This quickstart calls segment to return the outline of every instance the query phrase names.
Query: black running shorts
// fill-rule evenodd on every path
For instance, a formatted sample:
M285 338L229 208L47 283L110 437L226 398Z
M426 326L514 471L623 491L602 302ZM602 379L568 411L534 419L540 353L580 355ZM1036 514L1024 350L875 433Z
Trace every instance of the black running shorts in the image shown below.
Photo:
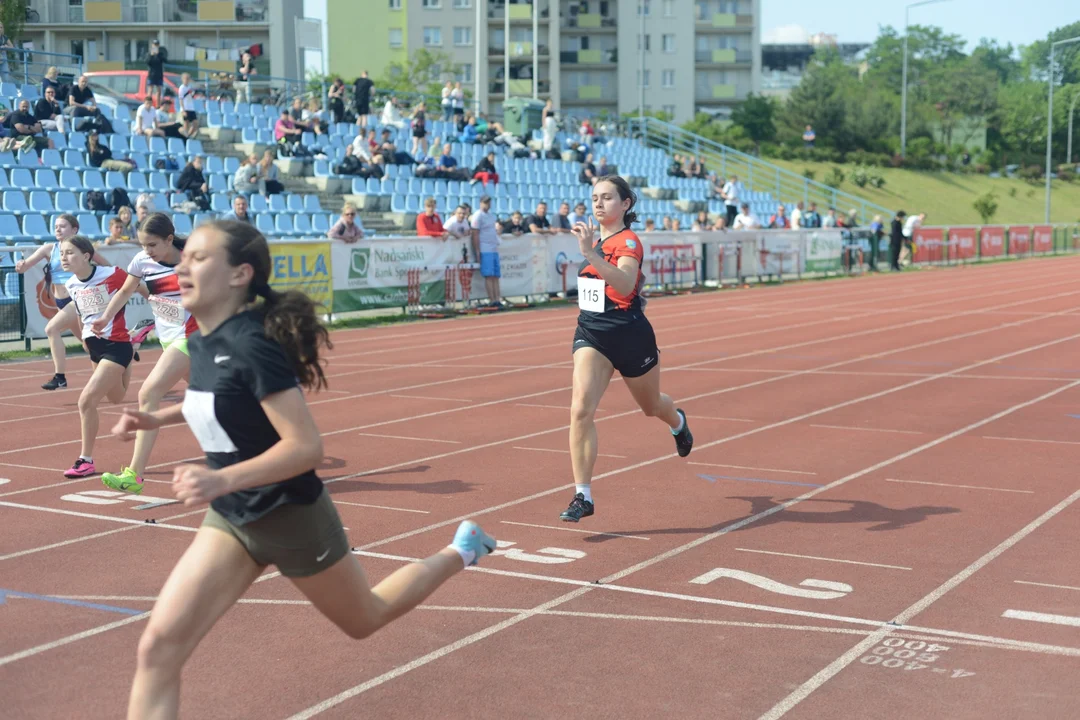
M659 354L653 329L648 320L643 315L638 321L609 330L588 330L579 324L573 340L573 351L586 347L592 347L606 357L624 378L640 377L650 371L659 362Z
M92 336L84 339L87 350L93 363L97 364L102 360L108 360L123 367L127 368L133 358L134 351L132 343L107 340L96 336Z

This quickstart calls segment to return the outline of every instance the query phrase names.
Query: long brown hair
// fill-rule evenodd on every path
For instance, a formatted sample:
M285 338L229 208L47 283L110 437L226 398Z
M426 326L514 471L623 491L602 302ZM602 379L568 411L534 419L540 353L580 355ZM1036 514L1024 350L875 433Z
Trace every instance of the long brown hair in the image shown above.
M629 229L633 223L637 222L637 214L633 210L637 201L637 196L623 177L616 175L606 175L597 179L595 184L598 185L602 182L607 182L613 185L616 189L621 200L625 200L629 199L631 202L624 214L624 224L625 228Z
M268 244L264 236L249 223L230 220L215 220L201 226L219 233L225 238L228 263L234 267L249 263L255 272L247 291L247 302L255 302L260 296L262 300L258 307L263 315L266 336L281 345L301 385L309 389L318 390L328 385L320 356L321 348L333 349L328 330L319 320L316 303L304 293L294 290L279 292L270 288L271 260Z

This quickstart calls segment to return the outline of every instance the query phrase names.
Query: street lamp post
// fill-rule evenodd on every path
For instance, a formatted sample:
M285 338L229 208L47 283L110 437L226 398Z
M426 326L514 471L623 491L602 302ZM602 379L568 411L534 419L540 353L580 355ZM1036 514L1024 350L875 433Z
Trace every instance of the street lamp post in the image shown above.
M1080 97L1080 92L1074 92L1070 106L1068 123L1067 146L1067 150L1066 163L1071 164L1073 163L1072 145L1073 137L1073 115L1077 101Z
M901 136L901 148L900 153L902 158L906 156L906 121L907 115L906 111L907 99L908 36L909 13L910 9L919 6L947 2L951 0L920 0L922 1L910 4L905 7L905 23L903 43L902 97Z
M1080 42L1080 36L1061 40L1051 43L1049 61L1048 90L1048 107L1045 178L1045 223L1049 224L1051 220L1051 182L1052 162L1051 158L1052 144L1052 123L1054 76L1055 71L1054 62L1054 55L1057 45L1065 45Z

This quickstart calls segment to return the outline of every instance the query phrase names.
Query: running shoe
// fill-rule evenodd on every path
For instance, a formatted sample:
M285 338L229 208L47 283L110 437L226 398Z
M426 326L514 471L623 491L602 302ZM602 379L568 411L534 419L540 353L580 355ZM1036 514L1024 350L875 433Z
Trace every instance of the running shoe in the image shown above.
M480 558L485 556L495 550L497 545L496 540L485 533L474 521L462 521L456 533L452 545L463 550L475 553L475 558L470 565L476 565Z
M567 510L561 514L560 519L566 522L577 522L582 518L594 515L594 506L593 502L585 500L583 493L576 493Z
M131 336L131 342L134 344L140 344L144 342L146 338L155 327L155 322L152 320L141 320L135 327Z
M87 477L96 473L96 470L93 462L85 460L80 457L75 462L72 467L63 473L66 478L78 478Z
M690 454L694 441L688 425L688 421L683 410L677 408L677 413L682 417L683 423L683 428L679 433L674 435L676 445L678 453L681 457L686 457Z
M142 494L144 485L143 479L136 474L134 470L129 467L124 467L120 474L105 473L101 476L103 485L111 489L132 494Z
M60 388L66 388L67 384L66 377L60 374L54 374L53 378L49 381L41 386L43 389L51 391Z

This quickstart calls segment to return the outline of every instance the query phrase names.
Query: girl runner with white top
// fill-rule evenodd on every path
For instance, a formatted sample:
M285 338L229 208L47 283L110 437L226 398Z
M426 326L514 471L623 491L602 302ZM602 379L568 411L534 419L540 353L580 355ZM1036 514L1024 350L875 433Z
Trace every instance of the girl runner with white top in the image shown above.
M86 477L95 473L92 453L99 425L98 405L103 397L114 403L123 402L129 384L134 351L130 340L123 307L108 321L99 325L96 334L92 327L128 279L127 273L120 268L111 266L97 266L92 262L95 252L91 241L83 236L76 236L60 242L62 267L73 275L64 283L83 325L82 338L94 367L92 376L80 395L78 403L81 420L81 454L70 469L64 472L65 477L73 478Z
M207 465L176 466L172 486L177 499L190 506L211 504L203 523L162 587L139 643L127 717L164 720L178 717L182 669L201 640L269 565L274 565L310 600L315 608L352 638L365 638L417 606L448 579L494 550L497 542L472 521L462 521L451 544L424 560L402 566L372 588L350 545L333 502L315 471L323 458L323 443L300 386L316 390L326 385L321 352L329 346L327 329L320 324L313 301L298 290L280 293L270 288L271 257L266 239L250 224L234 221L213 221L200 225L188 239L177 271L183 307L195 317L200 330L190 338L191 378L183 403L150 413L127 410L112 432L126 440L134 432L186 421L206 455Z
M157 410L164 396L182 379L188 379L190 368L187 339L198 330L195 320L180 304L180 290L175 268L180 262L184 239L176 236L172 221L165 213L152 213L139 227L138 240L143 249L131 261L127 270L128 276L122 288L111 301L107 310L92 325L93 332L99 333L124 307L141 282L145 281L150 294L148 299L153 312L156 331L163 348L163 353L139 391L139 407L144 413ZM102 483L111 489L139 494L143 491L143 477L157 434L156 429L137 433L131 463L118 474L103 473Z
M28 257L16 263L16 271L21 274L42 260L48 258L46 270L46 283L51 285L51 290L58 312L50 319L45 329L54 365L54 377L40 387L46 390L54 390L67 387L66 370L66 349L63 334L69 330L78 337L81 333L78 315L73 307L69 308L71 299L65 284L72 274L63 267L61 260L61 244L65 239L73 237L78 233L80 226L76 216L69 214L61 214L56 219L54 227L55 242L43 244ZM95 252L92 261L99 266L112 265L104 257ZM31 288L34 297L37 293Z

